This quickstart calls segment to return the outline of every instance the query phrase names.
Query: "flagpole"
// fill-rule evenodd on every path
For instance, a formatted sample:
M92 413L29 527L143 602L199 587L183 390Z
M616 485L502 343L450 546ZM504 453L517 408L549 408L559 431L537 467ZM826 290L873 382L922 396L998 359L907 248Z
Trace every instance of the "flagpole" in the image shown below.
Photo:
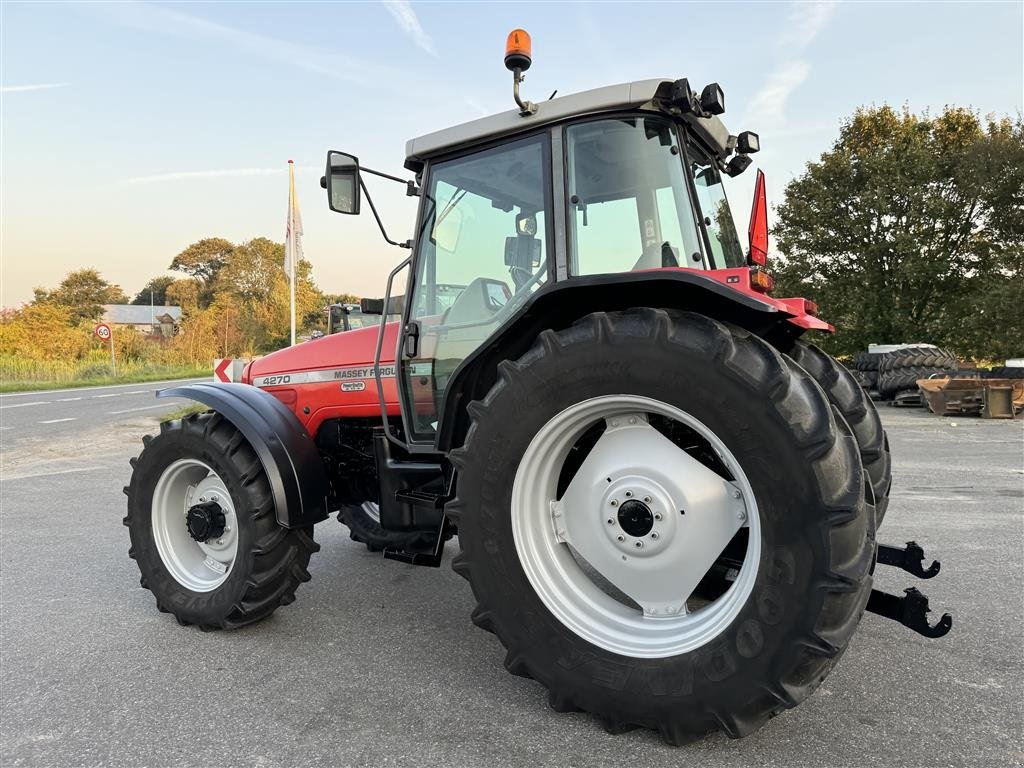
M296 291L295 268L295 260L294 256L291 261L290 268L291 272L290 277L290 310L291 332L291 346L296 345Z
M288 160L289 170L289 241L286 245L290 252L289 267L290 301L290 345L295 347L296 341L296 290L295 267L298 256L296 252L296 238L295 223L293 219L295 200L294 183L293 160Z

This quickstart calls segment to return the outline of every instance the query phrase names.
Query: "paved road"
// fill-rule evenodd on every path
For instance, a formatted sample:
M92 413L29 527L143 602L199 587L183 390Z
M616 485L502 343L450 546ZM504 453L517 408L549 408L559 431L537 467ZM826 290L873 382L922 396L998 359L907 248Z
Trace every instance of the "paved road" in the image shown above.
M29 439L42 436L56 439L58 435L79 434L129 420L140 414L158 415L178 409L185 401L174 399L156 400L154 395L157 390L189 381L209 381L209 378L33 392L0 394L0 440L5 451Z
M898 543L914 537L943 561L943 573L925 586L935 608L956 614L953 634L933 642L869 614L837 668L812 698L739 743L717 735L681 749L667 748L649 731L608 736L587 715L553 713L540 686L504 673L499 642L470 624L471 594L447 563L438 571L382 560L349 541L342 526L330 520L316 530L324 550L311 562L312 582L300 588L297 601L257 626L230 633L203 633L158 612L126 553L123 486L139 434L153 429L157 411L128 411L149 402L140 394L62 404L74 421L39 426L53 413L31 406L3 410L5 425L27 424L40 435L12 440L2 431L0 694L0 765L7 766L139 765L228 766L466 765L549 766L1006 766L1024 763L1024 650L1024 436L1021 422L940 419L918 412L885 410L898 476L882 539ZM912 581L880 568L877 583L895 591ZM45 448L59 434L66 450L54 455ZM56 393L25 399L56 400Z

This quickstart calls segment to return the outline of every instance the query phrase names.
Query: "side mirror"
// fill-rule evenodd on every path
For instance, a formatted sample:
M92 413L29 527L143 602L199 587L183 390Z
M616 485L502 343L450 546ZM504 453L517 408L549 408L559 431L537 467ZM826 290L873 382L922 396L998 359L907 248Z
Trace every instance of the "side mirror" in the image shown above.
M327 165L323 185L327 188L329 206L332 211L352 215L358 214L360 210L360 183L358 158L350 154L334 151L329 151L327 159Z
M360 308L363 315L381 315L385 313L384 299L374 299L364 298L360 300ZM390 297L387 308L387 315L399 315L403 313L404 307L404 295Z

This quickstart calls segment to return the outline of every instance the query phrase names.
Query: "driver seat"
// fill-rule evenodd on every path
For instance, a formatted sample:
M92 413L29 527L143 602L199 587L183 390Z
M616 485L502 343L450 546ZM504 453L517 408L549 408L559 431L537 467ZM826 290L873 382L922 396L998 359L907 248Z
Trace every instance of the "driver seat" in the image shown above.
M630 271L637 271L667 267L679 267L678 250L670 245L667 240L661 244L660 248L653 246L646 249L644 253L637 261Z

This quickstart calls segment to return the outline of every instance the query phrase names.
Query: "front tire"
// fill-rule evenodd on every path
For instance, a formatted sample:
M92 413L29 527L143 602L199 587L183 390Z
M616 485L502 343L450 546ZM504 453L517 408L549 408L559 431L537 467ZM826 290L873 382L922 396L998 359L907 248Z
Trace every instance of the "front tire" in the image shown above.
M678 744L717 729L737 738L758 729L773 713L801 702L819 685L847 646L870 594L874 546L873 517L865 504L862 471L856 441L803 370L755 336L694 314L640 309L589 316L563 332L546 331L520 360L499 365L499 379L484 400L470 405L472 421L464 446L450 455L458 472L456 497L445 510L459 524L461 552L453 567L470 581L478 603L472 621L496 634L507 649L506 669L546 685L551 706L559 711L587 710L616 732L634 724L657 729L668 743ZM726 516L752 516L737 583L711 604L651 588L683 577L671 569L690 558L703 558L702 542L712 537L720 550ZM646 521L672 513L675 524L659 543L629 515L616 521L604 493L627 493L632 483L649 507ZM630 557L618 548L617 525L628 545L680 547L683 558L636 557L635 577L615 564ZM619 429L636 430L637 442L602 443ZM580 410L598 402L609 414L599 409L590 428ZM674 466L694 481L673 486ZM544 535L523 535L525 517ZM622 399L624 424L614 416L616 398ZM591 610L571 606L574 590ZM538 503L546 483L550 512ZM576 500L598 498L596 509ZM524 495L522 483L540 487ZM545 461L562 467L551 474Z
M310 579L307 568L311 555L319 549L309 528L289 530L278 525L269 483L257 456L240 432L217 412L205 412L162 423L160 435L145 437L143 452L131 462L134 472L126 490L129 511L123 522L129 529L131 544L128 555L138 563L141 585L153 592L159 610L172 613L181 624L195 624L204 630L234 628L262 620L280 606L292 603L298 585Z

